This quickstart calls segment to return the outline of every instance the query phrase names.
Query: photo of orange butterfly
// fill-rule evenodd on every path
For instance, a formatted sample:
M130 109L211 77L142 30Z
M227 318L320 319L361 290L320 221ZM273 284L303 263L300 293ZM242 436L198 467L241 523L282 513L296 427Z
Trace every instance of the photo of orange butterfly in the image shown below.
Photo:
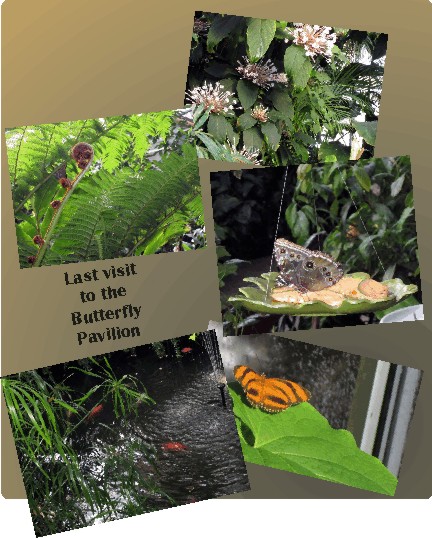
M308 401L312 397L309 391L293 381L277 378L268 378L264 375L260 375L249 367L244 365L239 365L234 367L234 375L236 379L242 387L248 401L253 407L257 407L269 413L276 413L284 410L293 405Z

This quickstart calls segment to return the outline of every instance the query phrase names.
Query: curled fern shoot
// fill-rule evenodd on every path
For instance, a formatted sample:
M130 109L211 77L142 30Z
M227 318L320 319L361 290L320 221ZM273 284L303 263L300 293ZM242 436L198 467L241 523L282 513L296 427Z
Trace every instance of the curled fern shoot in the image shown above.
M78 143L71 149L71 155L77 163L77 165L81 170L71 183L66 177L59 181L65 181L61 184L66 188L66 193L60 201L54 201L58 203L53 206L54 212L52 219L41 242L39 242L39 249L32 267L36 267L40 266L49 247L51 238L56 225L67 202L81 180L85 174L90 168L92 164L94 156L94 151L91 145L84 143Z

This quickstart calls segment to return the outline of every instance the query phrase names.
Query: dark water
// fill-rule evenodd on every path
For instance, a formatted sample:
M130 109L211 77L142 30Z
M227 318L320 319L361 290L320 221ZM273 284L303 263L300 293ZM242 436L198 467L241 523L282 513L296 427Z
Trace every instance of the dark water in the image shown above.
M134 487L141 488L141 493L147 497L152 510L243 491L250 488L238 438L230 400L225 387L226 407L223 406L219 386L222 380L220 372L215 373L207 353L199 349L185 354L182 359L171 358L159 359L144 346L135 350L137 356L132 360L110 361L112 366L120 368L118 374L126 372L136 376L145 386L150 396L156 401L155 405L139 405L137 416L131 415L122 419L115 419L109 405L81 433L80 438L76 440L81 449L84 464L92 475L103 476L111 497L117 498L120 505L126 501L122 492L122 484L131 467L139 476L138 482L134 479ZM116 462L117 471L110 469L110 461ZM130 464L118 465L123 459ZM94 515L89 513L89 520Z

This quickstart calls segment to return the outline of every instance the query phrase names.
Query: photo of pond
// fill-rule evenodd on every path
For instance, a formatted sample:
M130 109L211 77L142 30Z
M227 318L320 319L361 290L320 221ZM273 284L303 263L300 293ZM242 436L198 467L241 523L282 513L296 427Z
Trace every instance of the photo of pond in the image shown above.
M215 331L192 335L8 376L1 379L36 535L41 536L248 490L249 484L217 344Z

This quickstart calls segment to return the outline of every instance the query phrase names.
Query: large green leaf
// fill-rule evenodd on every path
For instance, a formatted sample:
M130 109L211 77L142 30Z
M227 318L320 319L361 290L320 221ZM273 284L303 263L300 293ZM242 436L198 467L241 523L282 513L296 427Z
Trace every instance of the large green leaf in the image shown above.
M267 140L268 144L275 150L279 145L281 139L281 135L278 130L275 124L270 122L266 122L261 125L261 131Z
M248 56L253 63L262 58L268 49L275 35L276 29L276 21L269 19L249 19L247 26L247 36Z
M286 90L273 89L271 93L269 94L269 98L272 102L275 108L284 115L284 119L293 119L294 113L294 109L292 100L290 96Z
M311 75L312 69L312 65L309 59L306 55L303 47L292 45L287 48L284 57L284 68L286 73L292 80L295 87L300 89L304 89Z
M257 127L253 127L249 129L246 129L243 133L243 139L244 145L248 148L253 148L261 150L264 142L263 138L260 132Z
M353 436L349 431L341 429L333 429L325 418L310 403L303 403L276 414L270 414L248 405L237 382L228 387L233 400L235 417L245 461L288 471L388 495L394 495L398 479L384 466L380 460L364 452L358 448Z
M229 302L237 306L241 306L251 311L275 314L284 314L302 316L326 316L372 312L386 309L396 304L407 296L414 294L417 290L417 286L411 284L406 286L400 279L393 279L382 282L388 287L390 295L384 299L370 299L350 297L345 298L340 306L335 307L321 301L306 301L300 304L272 301L271 293L279 272L263 273L260 277L249 277L244 279L244 282L255 284L252 286L243 287L239 289L240 294L229 298ZM359 283L371 277L365 273L354 273L346 276L359 279Z
M208 133L214 137L218 141L222 143L226 141L228 135L232 129L230 124L227 120L223 115L215 114L210 114L207 127Z
M353 170L354 175L363 189L364 190L368 192L370 191L371 185L371 179L366 170L361 166L355 166L354 165Z
M207 39L207 48L208 52L214 52L215 47L225 38L244 20L243 17L240 17L228 15L217 15L213 21L209 29Z
M361 122L352 119L352 125L357 131L360 136L369 144L373 146L375 145L376 134L377 128L377 121Z
M251 83L242 79L237 82L237 93L241 104L244 110L249 109L255 103L258 96L258 86L254 85Z

